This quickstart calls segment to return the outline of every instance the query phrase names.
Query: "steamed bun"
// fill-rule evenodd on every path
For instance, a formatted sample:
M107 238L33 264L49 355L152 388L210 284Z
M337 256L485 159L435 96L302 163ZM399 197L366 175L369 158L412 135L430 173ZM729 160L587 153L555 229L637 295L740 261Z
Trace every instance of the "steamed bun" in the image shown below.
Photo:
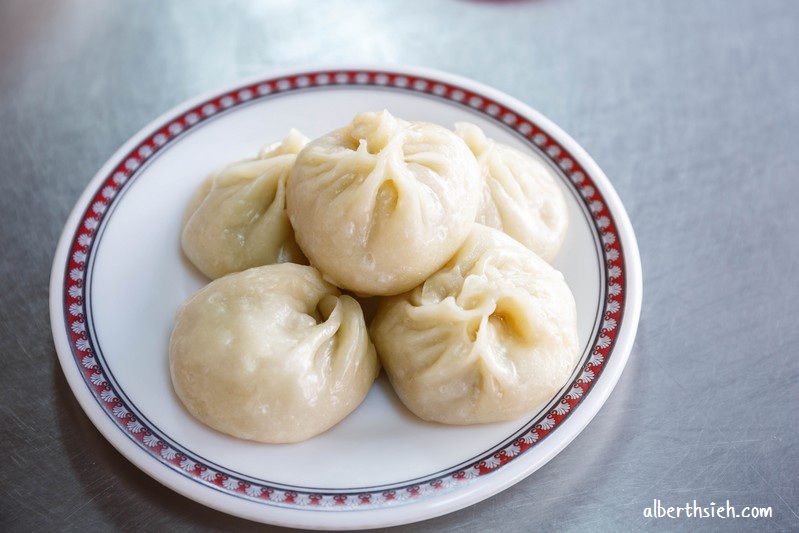
M313 267L285 263L254 268L215 280L196 293L178 310L169 348L170 371L175 392L190 413L208 426L235 437L270 443L287 443L300 441L321 433L343 419L362 402L379 371L379 365L358 303L323 280Z
M476 223L472 232L451 260L421 285L410 292L383 300L371 325L371 335L381 361L398 396L409 409L422 419L450 424L471 424L509 420L522 416L549 399L566 383L579 357L574 299L561 274L524 246L497 230Z
M185 213L181 241L184 253L201 272L212 279L257 266L283 262L308 263L295 241L286 211L285 200L286 180L298 153L308 141L302 134L293 129L283 141L263 149L257 158L237 162L229 165L209 177L194 194Z
M477 158L484 178L484 187L477 222L503 231L549 262L555 258L564 240L568 224L568 214L565 199L550 170L539 160L512 147L487 138L478 126L468 123L457 123L454 131L465 141Z
M348 125L311 142L300 152L288 181L287 208L298 244L313 265L337 286L365 295L390 295L409 290L423 281L445 263L465 239L475 219L480 198L480 172L475 158L464 142L451 131L432 123L403 121L384 111L361 113Z

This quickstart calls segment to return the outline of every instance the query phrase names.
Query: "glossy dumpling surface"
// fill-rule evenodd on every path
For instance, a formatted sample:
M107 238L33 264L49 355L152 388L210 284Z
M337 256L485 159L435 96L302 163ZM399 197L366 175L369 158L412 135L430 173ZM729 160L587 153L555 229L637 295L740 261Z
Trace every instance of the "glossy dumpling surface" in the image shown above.
M454 131L466 142L478 160L484 180L483 191L476 221L499 230L509 235L549 262L555 258L564 240L568 225L568 214L565 199L555 180L552 170L532 156L510 146L488 138L478 126L468 123L457 123Z
M323 280L317 270L309 266L284 263L254 268L215 280L196 293L178 310L169 348L170 371L175 392L190 413L208 426L235 437L269 443L285 443L301 441L323 432L344 418L362 402L379 371L379 364L367 331L359 304Z
M578 352L574 298L560 273L524 246L497 230L476 224L471 234L449 262L420 286L408 293L384 299L371 326L371 334L380 358L394 388L403 403L414 413L425 420L453 424L473 424L514 419L527 413L552 397L566 382L576 365Z
M257 266L283 262L308 263L297 245L286 211L285 198L286 181L298 153L307 144L307 138L293 129L284 140L263 149L257 158L235 162L209 176L194 194L185 212L181 240L182 249L191 262L204 274L211 279Z
M297 241L312 264L337 286L365 295L398 294L419 284L448 260L466 237L477 213L481 184L477 161L465 143L451 131L432 123L403 121L384 111L361 113L348 125L311 142L299 154L288 183L287 208Z

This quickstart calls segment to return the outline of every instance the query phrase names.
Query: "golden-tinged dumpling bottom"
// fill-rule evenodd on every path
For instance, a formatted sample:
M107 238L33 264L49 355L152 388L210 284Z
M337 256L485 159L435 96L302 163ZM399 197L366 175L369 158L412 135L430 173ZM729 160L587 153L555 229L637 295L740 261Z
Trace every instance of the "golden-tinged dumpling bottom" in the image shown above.
M382 363L398 396L411 411L425 420L453 424L487 423L517 418L551 398L567 381L579 357L574 299L562 275L535 254L505 234L476 223L472 232L451 260L421 285L410 292L383 300L371 326L371 335Z
M481 203L476 221L502 231L520 242L550 263L558 253L567 232L568 214L565 199L553 176L552 171L534 157L512 147L487 138L482 130L476 125L464 122L455 124L455 131L467 144L478 160L484 179Z
M194 295L178 310L169 348L170 370L175 391L190 413L208 426L236 437L270 443L287 443L301 441L323 432L343 419L362 402L379 371L379 364L358 303L323 280L317 270L308 266L285 263L254 268L215 280Z
M311 142L300 152L289 179L287 191L287 209L299 245L312 264L337 286L365 295L384 295L397 294L415 287L444 264L465 239L475 218L480 197L481 179L476 159L464 142L451 131L432 123L403 121L385 111L361 113L348 125Z
M309 140L293 129L283 141L263 148L256 159L240 161L229 165L208 177L194 194L185 213L181 243L185 254L202 273L213 279L252 267L283 262L308 263L297 245L286 211L285 198L286 181L298 153Z

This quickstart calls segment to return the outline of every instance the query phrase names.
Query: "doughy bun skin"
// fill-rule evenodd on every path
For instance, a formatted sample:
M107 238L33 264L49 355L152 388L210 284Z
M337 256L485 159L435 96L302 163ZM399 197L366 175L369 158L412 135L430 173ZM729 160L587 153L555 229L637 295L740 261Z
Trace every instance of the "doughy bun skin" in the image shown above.
M448 260L466 237L475 218L480 198L481 178L476 159L464 142L452 132L438 125L422 122L406 122L385 111L360 113L349 125L310 142L300 153L288 181L287 208L297 241L310 262L337 286L364 295L389 295L404 292L419 284Z
M254 268L217 279L193 295L177 312L169 347L170 371L175 392L190 413L208 426L235 437L268 443L288 443L301 441L323 432L343 419L362 402L378 373L380 367L358 303L323 280L317 270L308 266L285 263Z
M565 198L550 169L541 161L510 146L488 138L478 126L468 123L457 123L454 130L466 143L477 158L483 177L483 190L476 222L503 231L549 262L555 258L564 240L568 226L568 213Z
M252 267L283 262L308 263L297 244L286 212L285 197L286 181L298 153L309 140L293 129L284 140L262 149L257 158L232 163L208 177L194 193L184 214L181 246L186 256L207 277L215 279L229 273L242 271Z
M579 356L574 299L561 274L527 248L503 233L475 223L473 231L450 261L421 285L410 292L383 300L371 325L371 335L384 368L398 396L409 409L422 419L449 424L470 424L494 422L518 418L550 399L569 379Z

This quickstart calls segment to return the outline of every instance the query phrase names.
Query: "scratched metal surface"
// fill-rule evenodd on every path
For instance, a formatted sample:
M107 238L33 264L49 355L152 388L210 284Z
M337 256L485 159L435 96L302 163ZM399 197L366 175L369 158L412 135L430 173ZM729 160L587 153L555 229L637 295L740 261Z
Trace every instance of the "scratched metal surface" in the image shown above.
M486 531L751 528L779 530L799 529L799 416L799 238L799 59L799 3L788 1L681 0L637 2L605 0L335 2L166 2L16 1L0 2L0 273L4 281L0 309L0 481L0 530L273 530L208 509L166 489L132 466L101 437L75 402L55 358L48 318L48 276L56 241L68 213L91 176L119 145L146 123L179 102L244 76L299 64L352 61L414 64L438 68L486 82L534 106L571 133L604 168L629 211L641 247L645 291L642 319L633 355L620 383L598 416L566 450L525 481L478 505L397 531ZM670 506L697 500L773 507L774 518L751 521L647 519L642 512L655 498Z

